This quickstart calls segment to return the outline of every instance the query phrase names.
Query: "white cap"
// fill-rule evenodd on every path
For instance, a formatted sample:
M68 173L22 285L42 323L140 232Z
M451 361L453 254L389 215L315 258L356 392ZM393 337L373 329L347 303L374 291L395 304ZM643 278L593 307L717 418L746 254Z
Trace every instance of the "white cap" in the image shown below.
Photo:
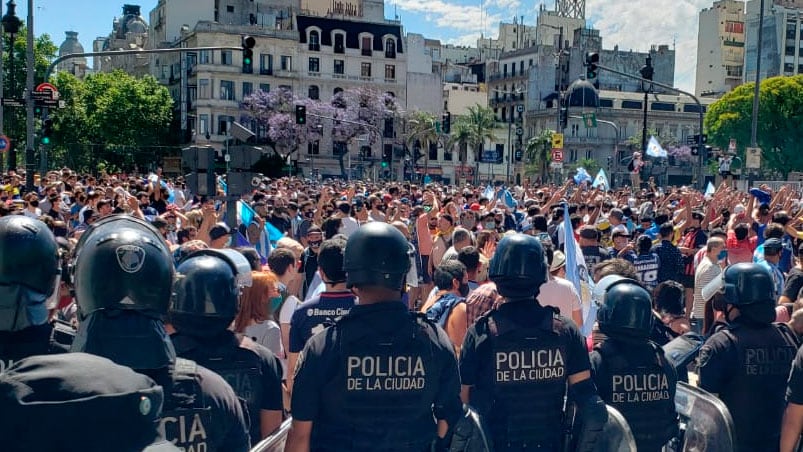
M741 204L737 204L734 208L734 214L738 215L744 213L746 210L745 206L740 203Z

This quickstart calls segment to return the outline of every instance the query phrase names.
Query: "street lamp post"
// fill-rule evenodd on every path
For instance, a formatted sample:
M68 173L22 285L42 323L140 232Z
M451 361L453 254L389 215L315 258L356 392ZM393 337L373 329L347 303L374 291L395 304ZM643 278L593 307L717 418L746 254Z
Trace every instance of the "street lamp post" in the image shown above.
M756 62L756 70L754 92L754 96L752 105L751 128L751 147L757 147L757 137L758 121L761 73L760 75L761 64L762 44L764 13L765 4L764 0L760 0L760 6L757 41ZM748 169L748 185L752 185L754 173L752 169Z
M644 94L643 117L642 141L640 152L646 152L647 142L647 122L648 100L648 95L653 89L653 84L648 85L642 80L641 84ZM648 80L652 81L654 70L652 63L652 59L649 54L646 59L646 64L640 70L642 78Z
M16 36L21 26L21 21L16 15L16 4L14 0L9 0L7 4L7 13L2 17L2 21L4 32L8 33L10 38L9 54L10 66L10 96L13 98L16 94L14 89L15 85L15 65L14 44ZM16 170L16 144L12 137L8 155L8 170ZM9 116L9 136L13 132L14 116L13 114Z
M26 49L26 154L26 191L33 191L34 187L34 174L36 166L34 144L35 138L33 97L34 85L35 62L34 57L34 0L28 0L27 5L28 9L26 26L27 30ZM41 174L42 181L46 175Z

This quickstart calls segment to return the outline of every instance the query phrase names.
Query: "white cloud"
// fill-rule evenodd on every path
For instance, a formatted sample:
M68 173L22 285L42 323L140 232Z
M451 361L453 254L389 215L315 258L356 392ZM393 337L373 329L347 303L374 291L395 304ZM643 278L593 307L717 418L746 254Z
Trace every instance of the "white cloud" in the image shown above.
M443 43L458 46L462 46L477 47L477 41L481 35L478 33L470 33L462 35L448 38L443 41Z
M675 86L688 91L694 91L699 11L712 5L713 0L651 0L647 2L635 4L625 0L587 0L586 13L591 26L599 30L605 48L613 48L616 44L622 49L645 51L652 45L667 44L671 46L675 43L676 57Z
M441 0L390 0L388 5L394 5L403 11L425 15L425 21L433 22L441 29L431 30L423 24L403 18L407 29L422 32L425 36L435 38L443 38L451 31L472 31L478 35L482 30L482 24L495 26L501 19L500 14L490 14L478 5L462 5ZM498 0L510 3L517 3L519 0Z

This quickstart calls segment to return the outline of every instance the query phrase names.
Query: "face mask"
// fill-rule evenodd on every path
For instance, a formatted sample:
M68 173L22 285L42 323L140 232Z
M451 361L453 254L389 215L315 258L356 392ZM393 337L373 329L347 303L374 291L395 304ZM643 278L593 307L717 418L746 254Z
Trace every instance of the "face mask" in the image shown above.
M722 249L717 256L718 261L722 261L726 259L728 255L728 253L726 249Z
M494 222L486 222L485 225L485 229L495 229L496 227L496 223Z
M281 295L277 296L270 299L270 302L271 312L276 312L279 308L283 300Z
M304 216L307 218L313 218L314 216L314 212L312 211L307 211L309 212L305 212Z
M470 218L466 218L462 220L462 225L467 228L470 229L474 227L476 223L474 219Z
M458 289L461 296L462 297L467 297L469 293L470 289L468 284L466 283L461 283Z

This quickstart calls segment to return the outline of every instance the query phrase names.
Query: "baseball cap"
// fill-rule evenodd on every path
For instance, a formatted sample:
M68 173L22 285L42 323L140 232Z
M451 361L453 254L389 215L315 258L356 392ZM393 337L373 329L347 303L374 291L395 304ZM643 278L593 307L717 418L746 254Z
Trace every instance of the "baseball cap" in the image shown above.
M212 240L216 240L226 235L230 234L230 228L224 223L218 222L209 230L209 235Z
M469 208L469 210L476 211L482 210L481 209L481 207L479 203L472 203Z
M579 231L579 235L581 238L593 240L598 238L598 234L597 229L592 226L585 226L581 227Z

